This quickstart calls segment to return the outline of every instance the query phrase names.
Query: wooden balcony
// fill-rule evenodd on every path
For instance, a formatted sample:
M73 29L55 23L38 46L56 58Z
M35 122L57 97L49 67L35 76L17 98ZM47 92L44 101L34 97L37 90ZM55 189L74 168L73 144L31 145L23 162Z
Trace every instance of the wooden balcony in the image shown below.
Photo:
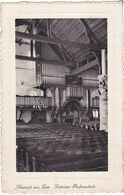
M44 107L42 108L47 108L52 106L52 98L50 97L46 97L32 96L18 96L17 94L16 99L16 106L19 107L32 107L38 104L40 104L40 105Z

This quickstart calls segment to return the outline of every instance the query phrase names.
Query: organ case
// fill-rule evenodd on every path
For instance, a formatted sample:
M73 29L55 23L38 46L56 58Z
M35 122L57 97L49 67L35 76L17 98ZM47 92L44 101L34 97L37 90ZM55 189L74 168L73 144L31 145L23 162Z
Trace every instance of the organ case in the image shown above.
M37 83L38 85L43 84L65 84L65 66L63 65L57 65L42 63L40 63L36 65L37 69L36 67L36 73Z

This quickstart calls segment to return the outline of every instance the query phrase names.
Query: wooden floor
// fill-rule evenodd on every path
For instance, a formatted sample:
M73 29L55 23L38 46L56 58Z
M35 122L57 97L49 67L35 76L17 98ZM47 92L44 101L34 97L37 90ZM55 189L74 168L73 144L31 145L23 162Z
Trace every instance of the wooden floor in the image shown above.
M44 172L59 171L63 172L74 171L107 171L108 163L108 155L107 151L108 149L107 144L108 146L107 139L107 133L104 132L87 130L81 127L74 126L65 124L55 124L53 123L49 124L45 123L40 125L34 124L30 124L26 125L22 124L17 124L17 171L31 171Z

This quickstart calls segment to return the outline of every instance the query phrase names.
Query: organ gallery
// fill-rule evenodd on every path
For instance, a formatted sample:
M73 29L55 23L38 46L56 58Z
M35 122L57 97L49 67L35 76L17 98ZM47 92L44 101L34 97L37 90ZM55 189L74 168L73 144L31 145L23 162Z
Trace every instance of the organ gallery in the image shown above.
M107 117L108 112L107 107L108 98L107 75L108 64L107 57L107 19L102 18L72 19L39 19L16 19L15 25L16 75L16 152L16 156L17 164L16 168L18 172L52 172L57 171L61 172L74 171L108 171L108 145L107 140L108 136Z

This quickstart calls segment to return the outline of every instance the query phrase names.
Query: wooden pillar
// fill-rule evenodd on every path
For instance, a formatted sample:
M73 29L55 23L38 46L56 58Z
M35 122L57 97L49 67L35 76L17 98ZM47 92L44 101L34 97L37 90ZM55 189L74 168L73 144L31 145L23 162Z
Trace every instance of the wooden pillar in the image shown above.
M107 125L108 121L107 119L108 117L108 103L107 96L106 92L103 92L100 96L100 130L103 130L107 132L108 124Z
M89 88L88 90L88 109L90 109L91 103L91 94Z
M102 72L103 77L106 73L106 51L107 50L103 49L101 51L101 60Z
M59 107L59 90L58 86L55 90L55 103L56 107Z
M29 172L29 155L26 151L26 171Z
M31 40L31 45L30 43L31 47L31 57L33 57L33 40Z
M59 88L59 107L63 106L62 105L63 97L63 89L61 88Z
M101 52L101 63L102 71L102 75L99 75L99 81L100 85L99 83L100 97L100 130L102 130L107 131L108 125L108 104L107 93L103 87L102 88L102 84L104 80L106 73L106 53L105 49L102 49Z
M62 106L66 100L66 89L63 89L62 94L63 92L62 99Z
M48 110L46 112L46 122L50 123L51 121L51 112L52 111Z
M51 87L52 99L52 106L55 106L55 87Z
M19 158L18 145L16 145L16 171L19 171Z
M24 151L25 150L21 149L20 154L21 158L20 159L21 164L20 162L21 168L21 172L25 171L24 170L24 155L23 157L24 153Z
M36 170L36 166L35 159L36 158L32 157L32 164L33 170L31 171L35 172Z
M43 96L46 97L46 90L48 89L44 88L43 92Z

